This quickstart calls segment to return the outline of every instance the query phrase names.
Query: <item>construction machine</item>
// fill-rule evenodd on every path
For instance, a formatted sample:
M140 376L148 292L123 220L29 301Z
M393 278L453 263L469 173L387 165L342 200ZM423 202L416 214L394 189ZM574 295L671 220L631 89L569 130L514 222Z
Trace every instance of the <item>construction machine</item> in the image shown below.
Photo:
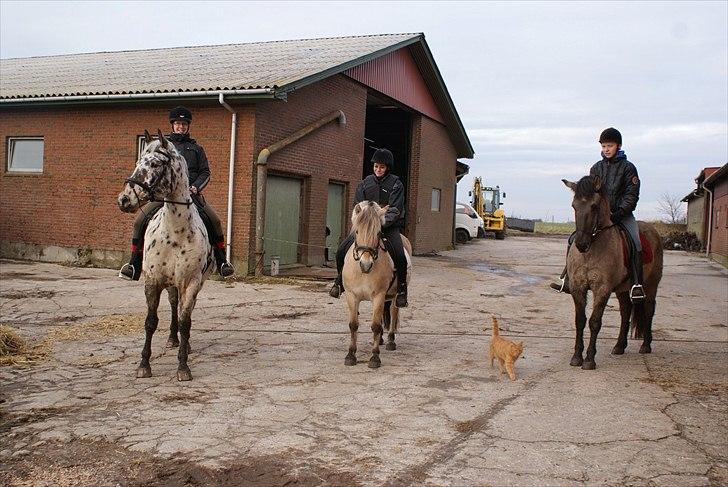
M506 220L504 210L500 208L503 204L501 201L501 192L499 186L494 187L484 187L480 177L475 177L473 184L473 188L470 193L472 206L475 210L484 220L484 228L485 232L493 232L496 239L503 240L506 235ZM506 197L506 193L502 193L502 198Z

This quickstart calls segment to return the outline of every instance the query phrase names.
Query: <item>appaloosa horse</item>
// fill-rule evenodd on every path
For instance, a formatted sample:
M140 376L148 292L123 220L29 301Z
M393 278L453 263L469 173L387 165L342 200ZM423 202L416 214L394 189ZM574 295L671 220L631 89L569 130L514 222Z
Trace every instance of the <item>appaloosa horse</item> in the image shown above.
M191 315L204 282L214 269L213 249L209 243L207 231L190 196L187 165L184 159L158 129L158 140L154 140L145 130L147 146L131 176L127 179L124 189L118 196L118 207L125 212L134 212L149 201L165 202L163 206L150 221L145 232L142 270L145 280L145 291L148 309L145 325L146 337L141 361L136 373L138 378L151 377L150 359L152 338L158 324L157 311L162 290L167 289L172 312L172 320L167 347L179 345L177 378L180 382L193 379L187 363L191 322ZM178 326L181 343L177 338Z
M662 276L663 254L660 236L653 226L644 222L638 223L641 234L645 237L649 249L643 247L643 255L651 251L653 260L644 263L644 279L643 286L646 297L643 303L633 305L629 297L631 274L624 255L624 237L618 226L611 222L609 200L603 191L602 182L598 176L586 176L576 183L562 180L566 186L574 191L572 206L575 212L576 230L574 244L577 250L572 249L568 252L567 265L570 291L574 302L576 331L575 351L570 364L588 370L595 369L596 343L606 305L612 292L616 293L619 302L621 318L620 334L611 354L622 355L627 345L630 321L635 332L635 338L644 338L639 353L651 353L652 321L655 310L657 289ZM590 339L585 359L582 358L583 348L583 334L586 322L587 290L593 293L594 300L592 313L589 319Z
M372 325L373 339L372 355L367 365L371 368L377 368L381 365L379 346L382 342L383 324L389 323L388 340L385 349L396 350L395 337L399 321L399 310L395 303L397 284L394 263L386 250L380 234L387 207L382 208L374 201L363 201L354 207L352 214L352 230L355 234L356 238L345 258L342 277L349 314L349 327L351 335L349 350L345 360L346 365L356 365L357 340L359 305L362 301L371 301L373 305ZM408 239L401 236L409 264L412 250ZM384 319L385 303L389 309L389 320ZM408 282L410 265L408 265Z

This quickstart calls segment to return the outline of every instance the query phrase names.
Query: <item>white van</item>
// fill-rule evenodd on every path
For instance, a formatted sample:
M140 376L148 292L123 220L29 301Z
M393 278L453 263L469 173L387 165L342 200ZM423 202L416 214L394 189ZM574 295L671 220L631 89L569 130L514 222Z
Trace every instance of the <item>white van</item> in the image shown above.
M479 231L483 234L484 223L483 219L479 216L471 206L457 201L455 209L455 235L457 244L463 244L474 238L478 237Z

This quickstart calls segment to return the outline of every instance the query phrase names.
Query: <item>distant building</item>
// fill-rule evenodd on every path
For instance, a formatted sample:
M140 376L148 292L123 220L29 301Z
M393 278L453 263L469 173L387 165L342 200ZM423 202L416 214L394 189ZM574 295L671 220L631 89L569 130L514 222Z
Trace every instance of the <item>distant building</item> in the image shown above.
M377 147L388 147L395 155L395 172L402 180L407 191L406 233L418 254L452 247L457 178L468 168L456 159L472 159L474 151L423 34L393 34L99 53L0 60L0 128L5 166L0 175L0 256L116 266L128 250L132 217L117 210L116 197L138 158L145 129L169 131L168 109L183 104L193 111L191 133L204 147L211 165L211 182L204 194L224 223L233 260L239 273L248 273L275 254L282 264L322 265L332 257L340 239L347 234L354 192L359 181L372 172L371 156ZM255 250L262 241L264 253Z
M728 162L709 176L703 182L703 186L709 195L709 212L708 229L706 237L707 245L707 253L713 259L728 267Z
M695 233L705 249L707 243L706 241L709 204L703 184L704 180L715 172L721 167L705 167L695 179L697 188L683 198L682 201L687 203L687 231Z

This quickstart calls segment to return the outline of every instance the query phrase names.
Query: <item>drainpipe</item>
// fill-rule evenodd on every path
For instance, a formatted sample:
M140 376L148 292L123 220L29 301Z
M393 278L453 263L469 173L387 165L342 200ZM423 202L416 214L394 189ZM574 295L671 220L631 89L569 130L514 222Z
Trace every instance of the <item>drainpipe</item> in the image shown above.
M234 170L235 156L236 140L237 118L237 114L230 105L225 102L223 93L219 93L219 103L229 111L232 115L231 127L230 144L229 173L228 198L227 207L226 238L226 259L229 263L231 256L232 224L233 195L234 193Z
M713 204L712 206L713 198L713 192L709 190L706 186L702 187L709 193L709 197L708 201L710 206L709 207L709 212L708 228L706 242L706 256L710 258L710 249L712 229L712 222Z
M334 120L338 120L339 125L342 126L346 124L346 119L343 111L337 110L315 122L308 125L287 137L269 146L262 149L259 153L256 164L257 170L256 211L256 232L255 255L256 259L255 268L255 276L263 276L264 251L265 209L267 176L267 162L269 157L274 153L302 138Z

